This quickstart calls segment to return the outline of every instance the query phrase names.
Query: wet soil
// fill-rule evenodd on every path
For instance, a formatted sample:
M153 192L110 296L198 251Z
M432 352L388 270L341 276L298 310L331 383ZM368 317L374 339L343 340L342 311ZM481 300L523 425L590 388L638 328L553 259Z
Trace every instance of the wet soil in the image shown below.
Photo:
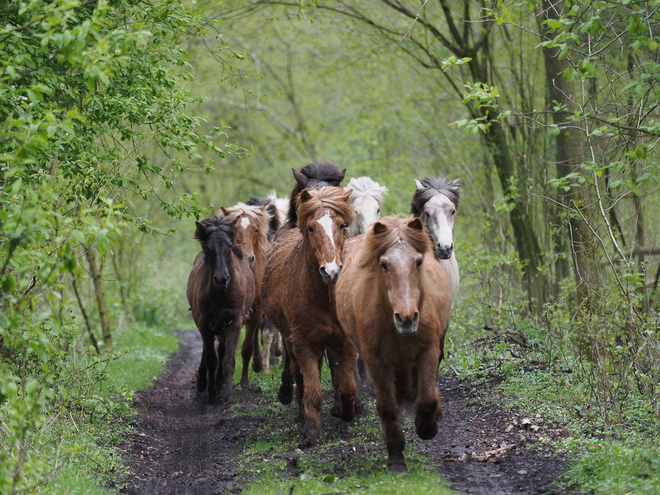
M201 355L201 342L197 330L187 330L179 333L182 340L178 353L173 356L162 375L155 380L153 388L137 393L134 402L138 412L134 434L119 446L130 472L119 492L129 494L214 494L237 493L253 479L259 463L281 463L293 481L300 475L302 451L294 448L286 452L246 454L264 435L264 431L277 432L282 440L294 445L301 429L295 405L281 406L256 387L246 390L236 389L234 406L206 404L206 394L198 394L195 387L195 374ZM437 437L429 441L420 441L414 434L414 429L406 428L407 452L419 452L450 481L453 490L462 494L521 494L570 493L555 488L552 483L566 468L566 459L553 451L551 442L565 434L559 427L543 423L542 418L525 418L517 411L506 411L496 403L484 399L487 385L475 385L459 380L450 372L439 376L444 412ZM331 446L312 447L324 461L324 472L340 476L350 469L366 470L384 469L387 454L379 439L379 423L373 412L373 399L368 396L363 401L368 405L358 423L358 430L365 422L372 424L368 434L356 435L354 429L329 415L328 400L324 405L322 417L325 439L334 439Z

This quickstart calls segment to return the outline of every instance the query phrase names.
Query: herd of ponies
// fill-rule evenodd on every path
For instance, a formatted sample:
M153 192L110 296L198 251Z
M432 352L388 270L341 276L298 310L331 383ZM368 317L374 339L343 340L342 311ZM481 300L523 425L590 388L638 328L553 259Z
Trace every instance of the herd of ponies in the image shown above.
M255 197L229 208L222 207L219 215L197 222L194 237L202 244L188 279L187 296L193 318L204 342L197 378L197 390L208 391L208 401L233 402L233 374L241 327L245 324L245 339L241 349L242 365L241 388L247 388L250 360L254 371L268 373L271 352L283 354L282 382L277 395L280 403L291 404L295 382L296 396L303 421L302 445L315 445L322 437L320 411L324 395L320 377L324 354L329 356L336 399L330 414L347 422L354 419L357 395L356 380L365 376L364 365L372 382L388 455L388 470L397 472L407 470L403 454L405 439L400 423L403 404L413 404L417 436L431 440L437 433L442 407L436 382L451 310L460 283L453 242L454 215L459 203L459 181L440 177L427 177L416 181L411 201L411 216L380 217L380 210L387 188L367 177L353 178L344 189L340 186L347 171L327 162L292 170L296 182L288 201L272 196L263 200ZM258 342L261 335L264 356Z

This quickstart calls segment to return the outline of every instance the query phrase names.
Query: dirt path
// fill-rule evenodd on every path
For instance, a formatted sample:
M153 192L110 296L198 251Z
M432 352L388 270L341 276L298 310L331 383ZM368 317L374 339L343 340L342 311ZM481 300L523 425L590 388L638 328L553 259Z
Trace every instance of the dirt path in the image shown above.
M237 405L230 408L218 405L208 406L195 390L194 377L201 354L201 343L196 329L180 332L182 340L178 354L173 357L153 388L136 394L135 405L139 410L136 431L121 448L130 472L121 492L131 494L210 494L239 493L253 475L241 456L245 448L260 439L259 431L275 429L291 441L299 430L292 406L283 413L268 404L272 400L258 389L236 392ZM555 455L547 447L541 448L540 440L563 434L546 425L527 430L522 428L522 418L480 399L483 391L442 374L439 383L444 403L444 415L437 438L427 442L420 441L409 430L406 435L413 449L426 455L450 481L453 489L462 494L525 494L554 493L549 485L565 468L565 460ZM328 414L324 404L323 424L326 437L341 438L340 445L323 453L334 457L332 472L338 475L356 462L355 457L369 455L384 462L386 454L375 435L368 441L350 434L346 426ZM293 481L298 476L295 451L284 453L273 453L272 457L286 462ZM373 462L364 469L382 469L382 464ZM277 461L263 458L255 462Z

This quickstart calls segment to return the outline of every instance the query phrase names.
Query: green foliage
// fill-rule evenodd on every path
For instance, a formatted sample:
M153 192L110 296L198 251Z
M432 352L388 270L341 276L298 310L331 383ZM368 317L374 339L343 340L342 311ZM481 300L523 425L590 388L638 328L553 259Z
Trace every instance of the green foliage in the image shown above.
M51 456L44 453L57 439L46 440L43 431L54 427L73 411L82 410L86 417L114 415L111 395L99 396L78 384L96 381L93 362L87 371L77 368L71 354L88 352L77 343L81 323L70 316L75 303L67 290L68 273L80 282L83 254L90 248L105 256L111 256L123 229L132 224L145 233L156 229L139 203L152 199L170 217L199 216L200 204L194 193L163 195L175 190L177 178L191 165L209 171L212 163L201 158L200 147L222 157L234 151L217 127L201 132L205 119L190 112L197 101L186 87L192 76L182 41L206 35L201 20L176 1L154 3L128 0L95 2L30 0L5 2L2 8L0 79L0 423L5 429L0 437L0 491L33 491L51 479L62 452ZM155 164L150 147L157 147L168 157L165 164ZM65 453L77 455L75 446Z

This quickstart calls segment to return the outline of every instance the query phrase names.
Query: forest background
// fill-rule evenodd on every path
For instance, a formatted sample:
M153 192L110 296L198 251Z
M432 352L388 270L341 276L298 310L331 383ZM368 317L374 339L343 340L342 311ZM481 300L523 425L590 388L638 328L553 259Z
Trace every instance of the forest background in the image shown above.
M290 169L326 159L348 169L347 178L367 175L388 187L383 214L407 213L416 177L443 175L461 179L462 196L454 234L462 284L450 331L449 363L467 379L499 379L514 403L564 424L573 434L559 446L575 458L569 482L605 493L660 486L658 284L660 273L658 235L658 103L660 2L603 1L485 2L429 1L225 2L32 0L8 2L0 8L0 266L0 490L9 492L51 490L81 463L111 479L120 459L88 461L99 445L112 446L122 435L106 426L129 413L131 391L147 383L116 380L125 359L158 363L174 344L172 330L186 323L185 279L198 247L191 238L194 220L254 195L287 194L292 184ZM93 425L81 435L77 423Z

